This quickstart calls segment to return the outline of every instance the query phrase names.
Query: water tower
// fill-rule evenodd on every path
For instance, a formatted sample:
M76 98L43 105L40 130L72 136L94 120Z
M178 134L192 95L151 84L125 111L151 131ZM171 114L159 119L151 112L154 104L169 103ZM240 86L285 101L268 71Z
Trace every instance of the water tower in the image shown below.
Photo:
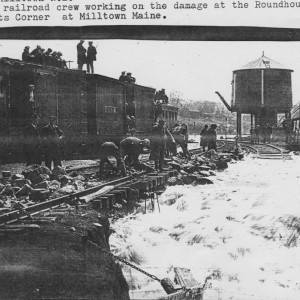
M229 110L233 112L237 112L237 131L240 136L241 132L241 114L251 114L251 127L258 125L262 126L269 123L273 126L277 123L277 118L278 114L289 114L292 107L292 98L291 75L293 70L285 67L279 63L267 57L263 54L262 56L239 69L233 71L231 107L226 103L224 103ZM221 95L217 92L223 102L225 101Z

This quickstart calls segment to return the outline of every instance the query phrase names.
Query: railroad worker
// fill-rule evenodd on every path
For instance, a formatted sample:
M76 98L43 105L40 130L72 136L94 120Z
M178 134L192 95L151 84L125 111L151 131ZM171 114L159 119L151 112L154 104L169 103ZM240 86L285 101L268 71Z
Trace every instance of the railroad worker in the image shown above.
M87 65L87 72L93 74L94 74L94 69L93 62L96 61L96 57L97 53L96 49L93 45L93 42L91 41L90 40L89 45L87 52L87 61L86 59Z
M127 71L122 71L122 72L119 78L120 81L125 82L126 80L126 74L125 76L126 72Z
M191 156L188 150L187 144L188 140L188 134L187 125L183 123L183 124L180 125L172 129L171 133L176 143L176 144L180 145L181 148L184 156L188 158L192 157ZM177 149L173 149L176 151L172 153L177 154Z
M53 161L54 167L58 166L62 166L61 160L60 149L60 145L61 141L64 137L63 131L56 125L57 121L57 117L55 116L49 116L49 123L45 126L43 127L42 132L45 150L45 166L48 167L51 171L52 163Z
M99 174L103 173L104 169L105 163L107 163L111 166L111 163L108 157L113 157L115 158L117 163L117 167L121 172L122 176L126 176L127 172L126 173L126 168L122 157L121 156L119 149L114 142L105 142L101 145L100 150L100 159Z
M39 116L37 115L33 115L31 124L25 127L24 134L24 136L23 149L26 162L26 166L33 165L31 164L36 164L41 165L42 161L42 143L40 134L38 126L39 120Z
M208 131L208 126L206 123L204 127L201 131L200 134L200 147L201 145L204 153L206 150L207 145L208 147L208 135L207 137Z
M121 156L124 160L125 164L129 165L133 164L134 168L135 167L139 166L139 155L143 153L144 153L144 148L150 149L150 140L146 139L142 140L136 137L131 136L133 137L128 137L124 139L120 142L120 150Z
M135 101L134 100L126 102L125 107L126 112L126 116L127 128L128 132L131 132L131 130L136 128L135 117Z
M37 63L38 64L42 64L43 66L44 62L44 59L42 53L42 49L40 45L36 45L38 46L29 54L32 56L33 56L33 62Z
M258 126L257 124L254 130L255 132L255 138L254 143L255 143L259 144L261 131L260 128L259 124Z
M52 62L52 66L56 67L60 67L60 64L59 59L57 53L58 53L57 51L53 51L51 54Z
M33 57L30 53L29 51L30 47L28 46L26 46L23 51L22 56L22 60L26 62L32 62Z
M162 115L163 111L162 102L161 100L156 100L154 103L154 122L157 122L158 118L162 119Z
M164 121L160 119L157 123L155 123L152 129L151 134L150 143L151 149L150 156L149 160L154 160L155 164L155 168L158 172L162 172L163 170L166 145L168 138L173 138L168 130L165 125Z
M207 133L208 139L208 150L213 150L217 151L217 143L216 145L217 137L216 131L217 127L217 124L212 124L210 127L209 131L208 129L208 135Z
M128 72L125 77L125 82L127 82L133 84L136 82L136 79L130 75L132 75L132 73Z
M52 56L51 58L52 49L50 48L48 48L46 52L44 54L45 61L45 65L51 66L53 65L52 62Z
M82 70L84 64L86 64L86 50L83 45L84 41L85 40L80 40L80 41L77 45L77 59L78 69L81 70Z

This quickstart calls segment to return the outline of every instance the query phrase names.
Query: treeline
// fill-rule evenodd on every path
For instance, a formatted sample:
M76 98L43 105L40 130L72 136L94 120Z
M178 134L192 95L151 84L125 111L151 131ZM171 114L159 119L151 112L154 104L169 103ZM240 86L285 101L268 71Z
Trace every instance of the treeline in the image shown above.
M170 104L179 107L179 111L178 113L179 119L182 119L189 123L191 129L194 128L196 132L200 128L205 124L218 123L218 132L225 133L226 129L226 118L228 125L227 132L233 134L235 130L235 126L236 116L226 109L223 103L219 102L214 102L206 100L192 100L184 99L181 93L177 91L170 92Z

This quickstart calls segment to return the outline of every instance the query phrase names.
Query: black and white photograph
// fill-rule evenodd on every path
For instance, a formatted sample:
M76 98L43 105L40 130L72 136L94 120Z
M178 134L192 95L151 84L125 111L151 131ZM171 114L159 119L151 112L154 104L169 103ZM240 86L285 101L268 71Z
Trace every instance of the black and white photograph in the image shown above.
M103 34L82 27L71 30L69 37L66 28L17 30L0 34L0 299L150 300L236 300L298 300L300 293L300 204L300 31L274 29L270 32L247 28L223 29L196 28L171 27L166 30L137 27L128 36L128 27L120 26L110 31L103 27Z

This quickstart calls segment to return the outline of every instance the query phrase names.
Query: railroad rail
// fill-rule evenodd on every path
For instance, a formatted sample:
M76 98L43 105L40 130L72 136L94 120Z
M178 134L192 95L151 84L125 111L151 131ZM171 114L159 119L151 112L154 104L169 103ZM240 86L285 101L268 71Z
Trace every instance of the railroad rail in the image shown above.
M238 143L241 147L243 149L247 151L245 152L249 152L254 154L256 158L263 159L285 159L283 160L291 159L291 155L290 152L280 147L270 144L252 144L248 142L240 141ZM226 141L223 143L230 145L235 145L237 141Z

